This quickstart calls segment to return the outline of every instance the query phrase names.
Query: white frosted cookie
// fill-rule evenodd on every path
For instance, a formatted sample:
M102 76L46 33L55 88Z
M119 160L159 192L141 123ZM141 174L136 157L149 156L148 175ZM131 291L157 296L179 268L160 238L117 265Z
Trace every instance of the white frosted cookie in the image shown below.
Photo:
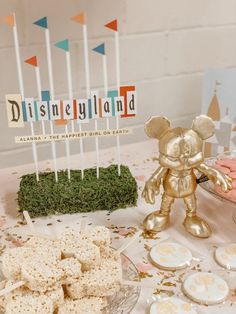
M219 247L215 250L215 258L218 264L228 269L232 270L236 270L236 243L232 243L234 244L230 244Z
M212 273L202 272L197 272L187 277L183 284L183 291L187 297L194 301L198 303L207 305L214 304L218 304L224 302L227 298L229 294L229 288L226 282L222 278L217 275Z
M150 256L154 264L158 267L165 270L174 270L186 268L188 266L189 266L193 258L191 251L185 247L179 244L170 242L168 243L164 242L166 243L160 243L151 248L150 255Z
M168 298L166 298L162 300L159 300L153 303L152 304L150 308L150 314L186 314L184 313L191 314L197 314L196 310L191 306L191 304L185 302L178 298L172 297Z

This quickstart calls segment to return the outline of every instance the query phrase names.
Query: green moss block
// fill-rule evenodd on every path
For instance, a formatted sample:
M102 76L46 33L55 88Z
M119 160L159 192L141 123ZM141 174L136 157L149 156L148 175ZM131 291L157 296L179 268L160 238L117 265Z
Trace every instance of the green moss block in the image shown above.
M96 178L96 168L86 169L84 172L84 179L81 180L81 170L71 170L71 180L68 181L67 171L58 171L58 183L55 182L54 172L46 172L40 173L40 179L38 183L34 174L29 174L25 175L21 178L20 187L18 194L18 202L20 211L27 210L31 217L36 217L57 214L67 214L81 212L91 212L101 210L115 211L116 209L129 207L137 205L137 200L138 196L137 189L137 184L128 167L126 166L121 166L121 176L118 176L116 165L112 165L106 168L100 168L100 172L99 179Z

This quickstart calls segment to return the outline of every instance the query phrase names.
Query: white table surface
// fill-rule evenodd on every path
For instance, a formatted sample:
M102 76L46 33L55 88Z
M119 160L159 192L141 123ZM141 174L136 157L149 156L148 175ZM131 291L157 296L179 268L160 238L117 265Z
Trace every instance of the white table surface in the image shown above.
M200 263L201 270L213 270L221 274L227 279L231 278L232 283L232 276L236 276L236 272L228 274L213 261L212 254L212 243L229 242L236 241L236 225L232 220L232 213L234 209L229 205L225 204L209 195L199 187L197 193L198 199L199 215L206 219L211 225L213 230L213 234L211 238L203 240L194 238L186 233L182 225L184 218L185 211L183 202L180 199L175 202L172 212L171 225L166 231L158 235L162 238L168 237L172 240L182 244L190 248L195 256L204 258ZM160 196L157 197L155 206L147 205L140 196L141 191L145 181L153 172L158 167L158 163L152 158L158 156L157 151L157 142L150 140L141 143L124 146L121 147L122 157L122 163L129 166L133 174L136 178L139 188L139 193L138 206L134 208L122 209L116 211L109 215L104 211L94 213L82 214L87 217L89 222L109 226L113 224L119 233L111 233L114 239L113 246L118 247L130 238L125 236L129 230L128 227L134 227L139 228L145 216L152 211L159 208L160 200ZM10 246L18 245L20 240L16 241L7 235L7 232L15 236L27 233L27 226L21 226L19 223L20 219L17 215L17 204L16 199L21 175L34 172L34 164L29 164L11 168L0 169L0 232L1 246L5 245ZM138 302L132 313L134 314L145 313L148 306L148 300L152 300L153 292L155 291L155 287L163 277L158 269L152 266L148 261L148 252L144 247L152 247L158 240L148 240L141 237L125 252L137 266L139 270L147 273L153 277L142 278L142 282L146 287L143 288ZM67 226L75 226L81 217L81 213L73 215L55 216L35 219L34 225L37 229L50 234L55 232L59 233ZM197 306L199 313L217 314L220 313L231 314L236 313L236 295L224 304L217 306ZM112 163L115 163L117 149L113 148L100 151L101 166L107 166ZM86 154L86 167L91 167L95 166L95 152L90 152ZM73 155L71 159L72 168L77 169L80 164L80 155ZM39 165L40 170L44 170L52 167L52 161L42 161ZM64 157L58 160L58 165L62 170L66 165L66 161ZM174 277L165 280L164 282L176 282L179 276L178 272ZM175 288L175 294L186 300L186 298L181 294L181 290L179 287ZM192 272L193 265L185 272Z

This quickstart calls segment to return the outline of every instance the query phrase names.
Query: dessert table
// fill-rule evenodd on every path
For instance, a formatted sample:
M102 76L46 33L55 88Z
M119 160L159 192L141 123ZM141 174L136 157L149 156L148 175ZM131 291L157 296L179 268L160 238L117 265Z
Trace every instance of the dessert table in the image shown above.
M187 300L181 292L181 278L183 278L183 272L164 272L153 266L149 260L148 251L157 242L168 238L185 246L192 250L193 254L201 259L197 266L190 266L184 273L192 272L196 269L206 271L213 271L217 272L227 279L235 290L225 304L214 306L203 306L195 305L200 313L216 314L223 313L232 314L236 312L236 283L234 288L236 272L228 273L214 262L212 255L214 243L224 243L236 241L236 224L232 221L233 207L213 197L199 187L197 192L198 198L198 213L209 222L213 230L213 236L208 239L197 239L187 234L182 224L185 213L184 203L177 199L172 210L171 225L166 231L160 233L155 237L149 237L145 232L124 252L135 264L141 276L142 289L139 300L132 312L134 314L145 313L149 303L160 295L156 288L157 284L162 283L164 291L166 286L177 296ZM153 140L121 146L121 159L122 163L129 166L137 181L139 193L138 206L133 208L121 209L111 213L104 211L83 214L63 215L39 218L33 220L36 229L49 234L58 234L70 226L77 228L81 219L86 217L88 223L105 225L110 228L113 241L113 246L117 248L133 237L140 227L145 216L152 211L159 208L160 202L160 196L157 197L155 206L147 205L141 197L141 192L145 182L158 166L157 142ZM27 235L28 229L17 212L17 194L21 175L34 172L34 163L0 170L0 237L1 241L0 252L4 251L5 247L19 246ZM100 150L101 167L116 163L116 147ZM86 167L94 167L96 161L94 152L87 152L85 155ZM52 161L47 160L39 163L39 170L52 170ZM78 169L80 165L80 154L71 156L71 162L72 168ZM57 165L61 169L66 168L66 158L60 158Z

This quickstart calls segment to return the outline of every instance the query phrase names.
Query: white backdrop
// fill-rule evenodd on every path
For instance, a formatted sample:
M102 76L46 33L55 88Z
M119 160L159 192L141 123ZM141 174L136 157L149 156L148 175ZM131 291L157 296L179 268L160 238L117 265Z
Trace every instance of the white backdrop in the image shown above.
M71 44L73 71L73 87L75 95L84 95L85 82L83 57L82 34L80 26L70 21L70 17L81 11L87 12L88 19L89 47L92 48L104 41L107 48L109 70L108 79L110 88L115 84L115 65L113 55L112 33L102 26L113 19L118 18L121 37L121 80L123 84L135 84L138 92L138 114L136 118L123 121L123 125L132 125L136 127L135 136L123 138L121 143L144 140L145 136L142 127L143 122L151 115L158 114L166 115L177 123L190 125L193 116L201 111L202 77L204 69L211 67L236 67L236 0L225 1L221 0L181 0L177 1L167 0L66 0L0 0L1 14L3 16L15 11L18 25L22 61L34 55L38 56L43 82L43 89L48 89L48 82L44 41L44 35L41 29L31 24L38 19L48 15L52 43L69 37ZM30 145L17 146L14 142L14 137L19 131L7 127L4 97L6 93L18 93L18 88L12 32L10 27L0 24L0 31L0 152L0 167L29 162L32 158ZM52 48L53 58L53 68L56 97L66 98L67 87L66 83L64 54L56 48ZM91 52L90 56L91 70L91 83L93 88L102 88L103 81L102 72L102 65L100 56ZM37 96L34 72L30 66L23 64L23 71L25 83L26 96ZM40 160L50 157L50 149L46 143L38 146ZM113 139L105 139L100 141L100 147L116 144ZM94 140L86 140L85 150L94 149ZM64 143L57 145L58 155L64 156ZM79 145L74 144L72 149L73 153L78 153ZM28 134L26 127L20 134Z

